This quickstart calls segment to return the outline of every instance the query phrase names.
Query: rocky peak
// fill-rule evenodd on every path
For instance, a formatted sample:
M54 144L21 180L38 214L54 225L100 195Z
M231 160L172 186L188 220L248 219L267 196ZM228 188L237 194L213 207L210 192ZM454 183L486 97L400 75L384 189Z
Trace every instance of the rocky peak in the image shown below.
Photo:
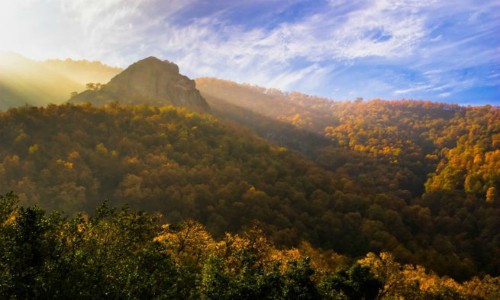
M138 67L136 66L143 67L152 69L156 68L157 69L170 69L171 73L179 74L179 67L174 63L167 60L163 60L163 61L153 56L151 56L137 62L130 66L131 67Z
M179 73L179 67L174 63L167 61L163 61L155 57L148 57L133 64L116 76L107 84L98 90L84 92L74 97L69 101L86 102L97 104L115 101L133 104L147 104L159 106L170 105L184 107L197 112L208 112L209 106L196 88L194 81Z

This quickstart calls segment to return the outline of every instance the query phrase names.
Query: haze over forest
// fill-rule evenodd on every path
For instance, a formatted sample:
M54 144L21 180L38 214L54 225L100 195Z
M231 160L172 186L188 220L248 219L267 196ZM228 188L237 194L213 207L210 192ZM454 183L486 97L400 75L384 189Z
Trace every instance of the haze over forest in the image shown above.
M110 1L31 1L0 2L0 36L4 36L0 52L0 75L0 299L78 299L101 298L136 299L500 299L500 129L497 22L500 3L464 1L452 6L436 1L244 1L234 2L108 0ZM22 23L14 16L24 14Z

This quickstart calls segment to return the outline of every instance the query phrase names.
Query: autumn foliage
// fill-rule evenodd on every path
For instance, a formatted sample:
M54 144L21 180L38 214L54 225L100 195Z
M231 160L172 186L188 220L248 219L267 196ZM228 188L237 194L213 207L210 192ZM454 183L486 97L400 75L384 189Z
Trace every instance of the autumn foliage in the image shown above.
M216 239L223 239L226 233L237 234L257 224L275 247L298 247L304 241L317 248L354 258L370 253L390 252L401 263L419 264L442 275L464 280L479 276L500 274L499 228L498 159L498 109L493 107L471 108L411 101L390 102L332 103L311 99L300 100L300 95L292 95L293 103L306 103L331 119L310 118L311 122L286 124L276 128L289 133L292 147L303 138L307 155L314 161L295 151L285 142L274 146L240 125L208 115L201 115L172 107L130 106L114 103L98 108L86 104L19 108L0 114L0 135L3 141L0 147L0 192L15 191L22 205L37 205L50 210L61 210L68 214L90 211L106 198L113 205L128 204L133 208L162 213L165 222L176 224L186 219L198 221ZM241 109L228 106L235 119ZM222 112L210 102L215 115ZM263 133L265 128L256 126L256 132ZM317 144L307 144L311 140L322 141ZM314 132L317 125L323 136Z
M398 264L388 252L377 255L370 253L356 262L334 253L314 250L305 244L297 248L279 249L272 245L259 228L252 227L239 234L228 233L217 240L200 223L189 221L173 224L161 224L161 216L124 208L116 209L103 202L91 215L83 214L67 217L56 211L48 214L40 208L19 206L15 194L0 195L0 298L94 299L99 298L142 299L396 299L494 299L499 297L499 278L487 276L460 283L446 277L440 277L420 266Z

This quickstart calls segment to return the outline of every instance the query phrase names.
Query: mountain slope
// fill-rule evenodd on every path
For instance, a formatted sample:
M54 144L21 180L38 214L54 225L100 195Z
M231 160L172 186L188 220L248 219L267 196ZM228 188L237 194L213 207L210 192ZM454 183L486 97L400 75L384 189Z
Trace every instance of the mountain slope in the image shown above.
M107 66L98 61L77 60L69 59L70 58L64 60L56 59L52 59L40 62L40 64L48 69L56 72L80 84L85 85L88 83L99 83L103 84L106 83L123 70L120 68Z
M133 65L106 85L92 85L93 89L76 97L88 96L93 103L109 103L97 109L88 104L50 105L44 108L25 107L0 114L0 194L14 189L24 203L39 204L49 209L61 208L69 212L88 210L105 198L116 204L127 203L137 208L164 212L169 223L188 218L200 221L217 237L258 223L277 245L297 245L304 240L316 246L352 256L360 256L369 252L391 251L400 261L423 264L440 273L463 279L475 274L500 274L499 216L499 109L494 107L465 108L457 106L418 101L373 101L349 103L339 103L296 93L290 94L211 79L208 86L198 83L211 105L215 116L232 122L218 120L212 116L195 114L192 110L207 111L192 81L179 74L175 65L151 57ZM262 136L280 145L301 151L320 164L316 164L285 148L270 145L236 123L248 125ZM120 99L140 105L119 105ZM144 105L151 102L155 105L169 105L161 108Z
M488 249L475 250L474 259L490 266L488 272L496 273L500 270L492 265L500 265L500 247L495 234L483 241L484 233L500 225L500 142L500 108L491 106L468 107L423 101L404 100L396 101L373 100L369 101L339 102L296 93L288 93L211 78L197 79L197 86L218 116L251 127L261 136L277 144L302 152L335 174L332 183L336 189L369 197L384 195L408 204L409 208L422 223L411 226L416 239L423 243L431 243L436 251L463 251L481 243L489 244ZM306 132L317 135L316 142L312 142L304 148L296 140L304 140ZM433 261L434 268L438 269L447 263L427 257L428 262ZM406 209L400 206L393 209L400 214ZM277 140L276 136L287 136ZM489 210L488 216L481 214ZM484 229L476 231L478 225ZM405 240L400 234L398 240ZM297 130L289 130L291 125Z
M283 145L303 152L330 170L348 175L350 173L353 181L362 183L356 189L366 188L385 192L392 191L401 195L408 192L413 196L420 196L425 190L448 189L463 189L485 197L488 190L492 196L499 187L500 170L496 166L500 151L500 109L496 107L460 107L456 105L407 100L395 101L385 101L379 100L351 102L338 102L296 93L287 93L210 78L197 79L197 86L203 95L220 116L245 124L253 128L262 136L267 138L267 133L276 130L256 122L248 122L243 110L294 126L298 131L314 133L330 141L327 145L320 143L310 146L306 152L285 140ZM459 162L449 155L462 156ZM224 109L227 104L240 109ZM354 174L347 169L357 168ZM455 165L448 168L443 167L451 164ZM478 165L473 171L471 165ZM290 135L287 140L295 140Z
M98 105L115 101L131 104L147 104L160 106L169 105L184 107L197 112L207 112L209 108L206 102L195 87L195 82L180 74L178 66L168 61L162 61L153 57L149 57L133 64L112 79L108 84L86 91L71 98L70 102L88 102Z
M75 61L71 60L61 61L55 60L40 62L31 60L14 53L8 53L0 52L0 110L7 110L8 108L26 105L46 105L50 103L62 103L67 100L72 92L84 91L86 82L95 82L99 80L105 80L106 83L118 70L98 63L91 63L84 61Z
M298 221L292 221L302 213L299 207L307 208L312 192L333 195L329 175L312 163L286 151L270 146L247 131L220 122L209 116L201 116L170 107L158 108L143 106L121 106L116 103L99 108L69 105L14 109L0 115L0 133L4 138L0 151L3 160L0 166L0 190L4 191L12 189L19 193L22 201L39 204L47 208L60 208L72 212L92 207L107 197L114 203L126 203L143 209L168 212L171 219L193 217L204 222L219 235L226 230L236 230L256 219L275 228L276 239L290 242L298 242L297 232L288 237L289 227Z
M81 89L82 85L56 72L52 71L33 61L12 53L4 53L0 55L0 89L3 93L0 93L0 110L5 110L11 107L26 105L43 105L49 103L61 103L69 98L71 91Z
M112 204L128 204L137 208L163 212L170 223L189 218L202 222L215 236L221 236L227 231L236 232L257 222L277 245L298 245L302 240L309 241L315 246L353 256L361 256L370 251L391 251L399 260L422 264L440 273L464 279L474 274L498 274L498 232L492 229L497 228L499 208L495 204L477 200L473 202L460 193L430 193L418 203L409 204L392 194L365 190L354 191L347 187L348 178L330 173L300 156L282 148L271 146L245 129L220 121L209 115L199 115L171 107L125 106L115 103L98 108L87 105L51 105L45 108L27 107L0 113L0 135L3 139L0 149L0 194L12 190L19 194L23 204L37 204L49 209L62 209L68 212L93 209L102 199L109 199ZM439 206L434 203L445 200L448 204Z

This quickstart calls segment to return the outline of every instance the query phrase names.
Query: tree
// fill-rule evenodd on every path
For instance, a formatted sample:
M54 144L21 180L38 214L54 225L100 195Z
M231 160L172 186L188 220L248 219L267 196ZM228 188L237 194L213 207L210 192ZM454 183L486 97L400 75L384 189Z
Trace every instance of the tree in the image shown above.
M342 270L330 275L326 276L325 277L320 284L320 288L323 296L330 299L342 298L344 296L348 299L377 299L378 296L383 286L382 282L373 275L368 267L356 263L346 270Z

